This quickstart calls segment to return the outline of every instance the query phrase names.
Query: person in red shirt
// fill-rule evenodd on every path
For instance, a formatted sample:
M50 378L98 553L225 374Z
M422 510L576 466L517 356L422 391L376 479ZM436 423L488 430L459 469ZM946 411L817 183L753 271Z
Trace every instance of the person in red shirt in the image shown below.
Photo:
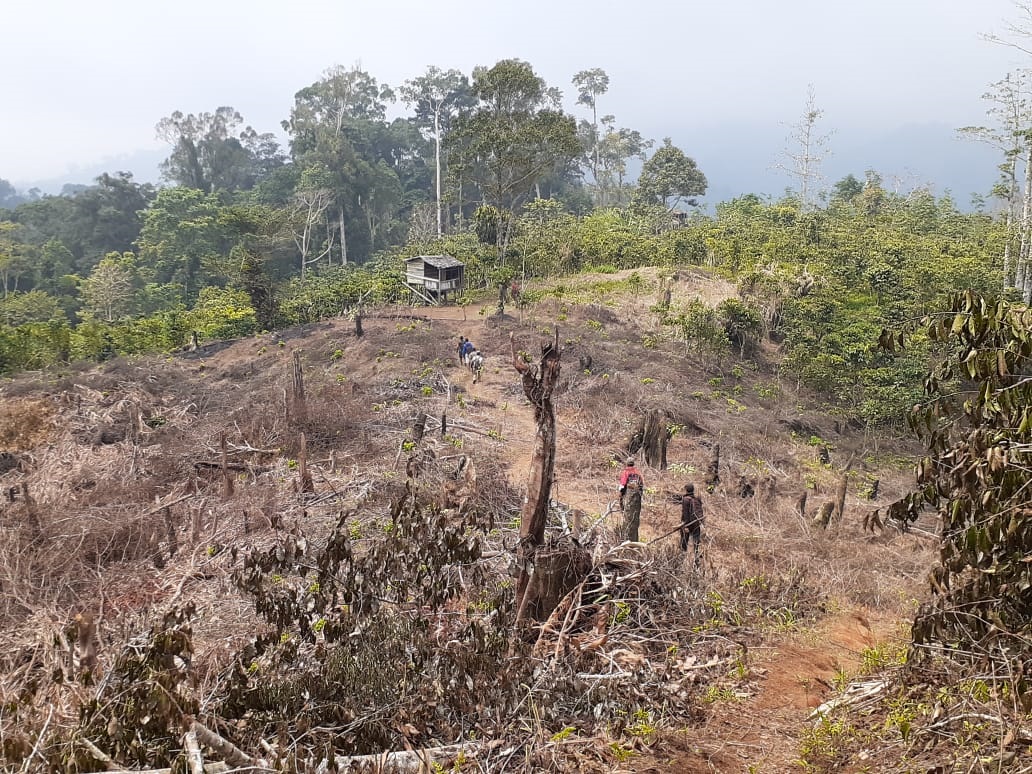
M620 508L625 512L625 536L628 541L637 542L644 485L643 477L634 464L634 457L626 459L625 467L621 472L619 489L620 495Z

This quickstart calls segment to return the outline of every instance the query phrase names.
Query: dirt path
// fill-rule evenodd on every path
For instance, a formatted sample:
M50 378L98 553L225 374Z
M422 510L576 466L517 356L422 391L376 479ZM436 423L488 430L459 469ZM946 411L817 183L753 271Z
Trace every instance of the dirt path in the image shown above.
M789 772L799 770L800 745L806 731L814 725L810 713L829 697L838 673L854 674L863 661L863 651L896 637L895 621L876 617L863 608L837 613L822 620L813 629L791 635L768 649L754 651L750 656L749 672L760 681L749 697L733 701L717 701L702 727L665 735L628 770L639 773L674 772L697 774L716 772Z

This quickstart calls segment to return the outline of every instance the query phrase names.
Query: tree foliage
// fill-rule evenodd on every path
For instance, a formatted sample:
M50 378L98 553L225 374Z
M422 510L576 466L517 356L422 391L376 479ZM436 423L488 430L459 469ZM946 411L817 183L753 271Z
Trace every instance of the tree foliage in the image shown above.
M708 185L706 177L698 168L694 159L686 156L682 150L673 145L670 139L666 138L663 145L645 163L640 174L635 200L638 205L661 205L673 212L682 201L693 207L696 203L696 197L704 195Z
M1028 681L1032 666L1032 650L1028 645L1032 627L1032 523L1027 510L1029 488L1032 484L1032 313L1027 308L967 291L957 296L950 313L926 317L922 330L929 338L948 347L950 353L925 380L926 401L914 408L911 424L927 445L928 455L917 465L918 490L907 499L902 517L913 516L924 504L935 508L942 522L940 558L932 573L933 602L922 609L914 622L913 639L918 646L941 644L979 658L985 656L1005 661L1012 674L1020 674L1026 711L1032 708L1032 686ZM881 342L891 349L897 344L887 332Z

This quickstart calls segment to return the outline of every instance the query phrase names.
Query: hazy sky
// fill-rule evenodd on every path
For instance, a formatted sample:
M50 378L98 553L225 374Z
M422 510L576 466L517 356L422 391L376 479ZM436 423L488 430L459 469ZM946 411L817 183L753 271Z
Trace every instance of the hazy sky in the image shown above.
M692 156L691 138L700 133L751 125L769 125L781 144L786 130L777 125L799 120L809 82L814 85L826 126L855 138L909 124L940 123L955 127L983 122L985 88L1015 67L1032 66L1032 57L981 40L980 33L999 32L1019 15L1010 0L643 0L632 1L536 0L493 2L454 0L3 0L0 10L0 176L19 184L70 174L75 167L110 162L137 151L162 149L154 134L155 123L176 109L194 113L232 105L259 131L278 131L297 90L315 81L329 66L356 64L393 87L433 65L465 71L511 57L525 59L574 106L571 76L579 70L600 66L611 76L610 92L600 100L600 111L656 140L668 134Z

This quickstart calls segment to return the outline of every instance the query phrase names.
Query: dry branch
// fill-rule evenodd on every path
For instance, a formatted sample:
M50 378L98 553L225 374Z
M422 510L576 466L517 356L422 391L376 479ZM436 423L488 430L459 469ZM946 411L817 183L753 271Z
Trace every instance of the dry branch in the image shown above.
M449 763L462 755L470 757L483 751L483 745L456 744L439 747L336 758L336 772L368 772L378 774L396 773L401 774L415 774L435 770L434 764L441 765ZM323 760L316 769L324 771L330 762Z
M186 754L187 764L191 774L204 774L204 760L198 743L197 736L191 728L184 735L183 741Z
M213 751L228 763L234 766L247 766L252 767L261 766L260 762L256 761L230 742L195 720L190 725L190 731L195 734L198 740Z

